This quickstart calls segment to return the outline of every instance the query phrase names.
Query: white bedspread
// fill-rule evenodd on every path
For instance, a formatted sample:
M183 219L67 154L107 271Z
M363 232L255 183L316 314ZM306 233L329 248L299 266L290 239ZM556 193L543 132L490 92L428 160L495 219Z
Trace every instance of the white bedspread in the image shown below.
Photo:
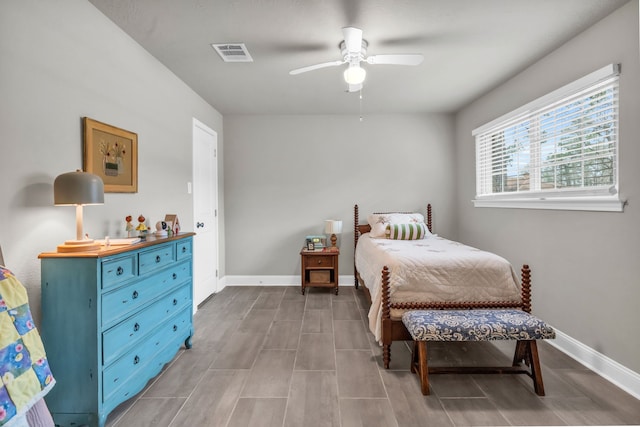
M371 293L372 303L369 313L369 326L377 341L381 341L381 270L386 265L390 271L390 295L393 302L429 301L446 302L503 301L520 301L520 292L519 279L509 262L500 256L436 236L431 236L421 240L395 240L370 238L368 233L364 233L358 240L355 256L356 268ZM390 312L393 319L399 319L404 311L395 309Z

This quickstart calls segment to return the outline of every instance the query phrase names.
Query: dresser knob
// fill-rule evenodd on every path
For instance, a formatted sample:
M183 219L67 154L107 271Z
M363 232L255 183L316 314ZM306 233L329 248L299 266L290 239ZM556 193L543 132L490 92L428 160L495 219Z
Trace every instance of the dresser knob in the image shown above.
M136 355L134 358L134 364L138 364L140 360L140 358Z
M174 273L172 275L173 280L176 280L177 279L177 275L178 274Z
M186 253L187 250L186 247L183 246L182 249L182 253Z
M161 259L161 258L159 255L155 257L157 258L155 259L156 263L160 263Z
M319 258L317 262L318 264L319 266L322 262Z
M175 333L178 329L177 325L173 325L173 330Z
M119 266L116 271L116 275L118 275L118 276L123 274L124 272L123 268Z
M134 299L137 299L139 295L137 291L134 291L132 295L133 300Z
M178 302L177 299L173 299L173 304L174 306L177 305Z
M140 326L137 322L134 326L133 330L135 331L133 332L137 332L140 328Z

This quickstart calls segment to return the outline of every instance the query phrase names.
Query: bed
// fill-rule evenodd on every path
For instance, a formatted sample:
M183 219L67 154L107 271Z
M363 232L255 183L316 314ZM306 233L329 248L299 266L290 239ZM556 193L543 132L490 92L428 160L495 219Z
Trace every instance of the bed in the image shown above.
M0 246L0 316L7 314L0 323L0 336L3 344L0 350L2 380L0 384L0 426L54 427L54 422L43 398L54 385L55 381L48 366L41 340L31 318L26 289L6 266Z
M520 279L508 261L498 255L442 238L432 233L432 207L428 204L426 216L412 212L393 212L375 213L367 215L367 224L360 224L358 204L354 205L354 284L357 289L361 284L371 304L369 312L369 328L383 348L383 364L388 370L391 357L391 342L412 339L401 320L402 312L413 309L468 309L491 308L518 308L530 313L530 268L526 265L522 266Z

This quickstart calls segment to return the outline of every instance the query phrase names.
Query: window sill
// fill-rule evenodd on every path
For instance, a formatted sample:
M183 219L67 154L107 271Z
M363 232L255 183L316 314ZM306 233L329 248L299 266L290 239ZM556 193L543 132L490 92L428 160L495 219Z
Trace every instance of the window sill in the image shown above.
M534 209L587 211L622 212L626 203L617 197L585 197L563 198L558 197L554 198L542 198L498 199L473 199L474 207L505 208Z

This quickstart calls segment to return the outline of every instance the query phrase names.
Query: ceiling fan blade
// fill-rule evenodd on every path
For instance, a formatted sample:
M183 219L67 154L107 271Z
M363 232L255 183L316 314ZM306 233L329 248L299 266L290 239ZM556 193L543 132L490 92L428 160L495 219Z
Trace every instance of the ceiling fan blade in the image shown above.
M357 28L351 27L342 28L345 43L348 53L360 53L362 46L362 30Z
M418 65L422 63L424 59L423 54L383 54L377 55L370 56L366 58L366 62L373 65L378 64L401 65Z
M291 75L295 75L314 70L328 67L337 66L344 64L345 60L337 60L335 61L327 62L313 65L300 68L292 70L288 73Z

